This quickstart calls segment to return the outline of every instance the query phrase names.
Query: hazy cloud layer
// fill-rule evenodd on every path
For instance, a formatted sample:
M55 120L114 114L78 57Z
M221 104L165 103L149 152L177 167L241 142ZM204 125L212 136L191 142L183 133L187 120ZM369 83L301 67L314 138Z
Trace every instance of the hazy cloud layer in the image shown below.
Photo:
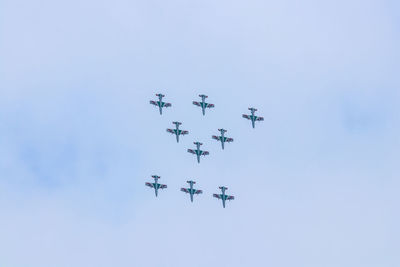
M399 22L398 4L387 1L339 1L328 3L317 1L145 1L18 1L3 1L0 10L0 195L0 266L319 266L396 266L400 265L398 228L400 135ZM186 149L193 146L192 141L202 141L211 154L198 165ZM220 185L226 185L236 198L223 210L217 200L211 197ZM168 187L156 200L153 192L144 186L152 174L159 174ZM204 191L193 203L178 189L193 178ZM174 105L161 116L148 102L159 91ZM175 119L183 122L182 128L191 132L178 143L165 131ZM251 130L250 122L240 117L251 106L257 107L266 120ZM190 103L203 93L217 106L203 117L200 110ZM236 140L223 151L211 137L221 127L228 129L227 135Z

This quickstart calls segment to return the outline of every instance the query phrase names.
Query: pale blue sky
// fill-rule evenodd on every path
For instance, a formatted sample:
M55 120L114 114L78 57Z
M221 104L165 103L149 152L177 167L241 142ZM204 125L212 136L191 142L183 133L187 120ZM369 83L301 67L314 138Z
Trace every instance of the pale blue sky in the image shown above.
M381 267L396 267L400 265L399 166L400 150L400 77L400 6L395 1L311 1L130 1L126 0L50 1L2 0L0 7L0 267L101 266L168 266ZM169 187L155 199L152 191L144 186L152 174L158 174ZM178 189L192 178L204 192L193 203ZM187 150L198 139L211 154L199 166ZM191 131L179 144L165 130L175 119L183 122L182 128ZM200 110L190 103L204 92L217 107L203 117ZM156 108L147 103L160 91L173 106L160 117ZM210 196L225 184L236 198L223 209L218 201ZM256 106L265 120L252 129L249 122L241 118L249 106ZM211 137L222 126L235 141L223 151Z

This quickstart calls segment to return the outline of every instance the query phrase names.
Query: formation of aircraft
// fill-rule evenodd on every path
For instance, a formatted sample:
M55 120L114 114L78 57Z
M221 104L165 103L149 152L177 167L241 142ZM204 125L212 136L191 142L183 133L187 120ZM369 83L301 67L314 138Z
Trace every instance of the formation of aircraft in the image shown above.
M160 178L160 176L154 175L151 177L154 179L154 183L152 183L146 182L145 185L149 187L154 188L155 192L155 195L157 198L158 194L158 189L162 189L167 188L167 185L158 183L158 181Z
M186 182L189 184L189 188L181 188L181 191L189 194L191 202L193 202L193 198L195 194L202 194L203 192L202 190L196 189L194 187L195 181L190 180ZM221 189L222 194L213 194L213 198L214 197L222 200L223 209L226 205L226 200L234 200L234 196L228 195L224 192L229 188L222 186L218 188ZM158 194L158 189L162 189L167 188L167 185L161 184L158 183L159 176L154 175L152 176L156 182L152 183L146 182L145 185L155 189L155 195L157 198Z
M223 208L225 208L226 199L227 200L234 200L234 196L228 195L225 194L225 191L229 188L222 186L218 188L221 189L222 194L213 194L213 198L214 197L222 200Z
M179 127L182 123L180 122L175 122L177 121L171 123L175 124L176 128L174 129L167 129L167 133L168 132L172 134L176 135L176 140L178 144L179 141L179 136L181 135L185 135L189 133L188 131L184 130L180 130Z
M193 185L197 183L196 182L191 180L186 182L189 184L189 188L181 188L181 191L187 193L191 194L190 195L190 199L192 203L193 202L193 198L194 194L201 194L204 192L201 190L195 189L194 190Z
M160 107L159 108L160 115L162 115L162 110L165 106L165 108L170 107L171 107L171 103L167 103L162 101L162 98L166 96L165 95L158 93L160 94L156 94L156 96L160 99L157 101L150 100L150 104Z
M206 104L205 99L209 97L203 94L202 94L198 96L202 98L201 102L193 101L193 104L202 108L202 113L204 117L205 114L205 109L208 108L213 108L214 106L214 104L207 103Z
M209 155L209 152L207 151L200 150L200 146L203 145L201 142L194 142L195 146L196 144L196 148L195 150L191 149L186 150L188 151L188 152L196 155L197 157L197 162L200 163L200 156L204 156Z
M220 136L212 135L212 139L216 140L221 142L221 146L224 151L225 143L229 143L234 141L234 138L226 137L225 134L228 131L222 128L218 129ZM158 97L158 101L151 100L149 103L158 107L161 116L163 108L172 107L171 103L167 103L162 101L165 95L159 93L155 95ZM168 132L175 135L177 143L179 143L179 137L182 135L187 135L190 131L178 129L182 123L174 120L175 129L167 129L167 133ZM189 184L189 188L181 188L181 191L189 194L191 202L193 202L193 196L196 194L201 194L204 192L202 190L194 189L193 187L196 182L191 180L186 182ZM208 151L204 151L200 149L200 145L204 145L200 142L194 142L196 149L186 149L190 153L196 155L198 164L202 156L210 155ZM214 197L222 200L223 209L226 205L226 200L234 200L234 196L228 195L225 193L228 188L224 186L219 187L221 194L213 194L213 198ZM201 107L203 116L205 115L205 110L208 108L215 108L214 104L204 102L208 96L200 93L201 102L193 101L194 105ZM248 108L251 113L250 115L244 114L241 116L251 121L253 129L255 127L255 122L264 120L264 118L260 116L256 116L255 113L258 110L255 108ZM167 185L158 183L160 177L156 175L153 175L154 183L146 182L145 185L154 188L156 198L158 195L158 189L162 189L167 188Z
M217 130L221 132L221 134L222 135L218 136L213 135L212 138L216 140L221 142L222 148L223 150L224 148L225 141L226 142L233 142L233 138L229 138L224 136L225 132L227 132L227 130L223 129L219 129Z
M255 128L255 122L258 121L263 121L264 119L263 117L259 117L255 115L255 111L257 111L257 109L255 108L247 108L251 111L251 115L249 115L243 114L242 117L247 119L251 120L252 124L252 127Z

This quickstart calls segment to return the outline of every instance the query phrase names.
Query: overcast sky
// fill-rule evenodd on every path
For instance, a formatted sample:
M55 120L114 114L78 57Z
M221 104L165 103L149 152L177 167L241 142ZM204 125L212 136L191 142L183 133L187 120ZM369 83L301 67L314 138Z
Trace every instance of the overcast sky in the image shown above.
M354 267L400 267L400 217L399 213L400 191L400 6L397 1L367 0L192 1L72 0L3 0L0 4L0 267L140 266L169 267L194 266ZM224 184L235 198L224 210L219 201L211 196ZM193 141L200 141L210 153L200 164L186 150L194 147ZM189 196L179 191L192 178L204 193L190 203ZM169 185L155 199L153 190L144 186L154 173L161 176L160 182ZM191 132L178 143L166 130L177 120L183 122L181 128ZM208 101L216 105L203 117L199 108L191 104L202 93L209 95ZM156 107L149 104L160 91L172 105L161 117ZM250 122L240 117L251 106L258 108L257 114L266 118L252 129ZM222 151L219 143L211 139L220 127L235 140Z

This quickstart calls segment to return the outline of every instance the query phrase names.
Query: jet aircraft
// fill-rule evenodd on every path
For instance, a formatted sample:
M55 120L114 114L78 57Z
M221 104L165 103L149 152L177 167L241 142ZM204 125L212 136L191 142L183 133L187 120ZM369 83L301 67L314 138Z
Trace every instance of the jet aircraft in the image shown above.
M195 144L197 148L195 150L189 149L187 150L188 152L196 155L197 157L197 162L200 163L200 157L201 155L205 156L210 154L209 153L208 151L204 151L200 150L200 146L203 144L199 142L194 142L194 144Z
M233 138L229 138L224 136L224 133L228 131L224 129L219 129L217 130L221 132L221 136L217 136L213 135L212 138L216 140L221 142L222 148L223 150L224 148L225 141L226 142L233 142Z
M263 121L264 119L263 117L259 117L254 115L257 110L256 108L247 108L251 111L251 115L249 115L243 114L242 117L247 119L251 120L252 124L252 127L255 128L255 122L258 121Z
M181 188L181 191L187 193L191 194L190 195L190 199L192 203L193 202L193 198L194 194L201 194L203 193L202 190L198 190L193 188L193 185L197 183L196 182L191 180L186 182L189 183L190 187L188 188Z
M162 101L162 98L166 96L162 94L156 94L156 96L160 99L157 101L150 100L150 104L154 105L158 107L159 107L159 110L161 116L162 114L162 108L171 107L171 103L167 103Z
M221 189L222 193L223 194L213 194L213 197L217 198L222 200L223 208L225 208L225 204L226 200L234 200L234 196L228 195L225 194L225 192L228 188L223 186L218 188Z
M162 189L167 188L167 185L158 183L158 181L160 178L160 176L154 175L151 177L156 181L153 183L146 182L145 185L148 186L152 188L154 188L155 192L155 196L157 197L158 195L158 189Z
M185 135L189 133L189 132L185 130L181 130L179 129L179 125L183 124L180 122L173 122L171 123L175 124L176 128L174 129L167 129L167 133L168 132L176 135L176 139L178 143L179 141L179 136L181 135Z
M202 114L205 115L205 109L208 108L213 108L214 106L214 104L207 103L206 104L205 99L209 97L207 96L202 94L198 96L201 97L202 101L201 102L193 101L193 104L202 108Z

